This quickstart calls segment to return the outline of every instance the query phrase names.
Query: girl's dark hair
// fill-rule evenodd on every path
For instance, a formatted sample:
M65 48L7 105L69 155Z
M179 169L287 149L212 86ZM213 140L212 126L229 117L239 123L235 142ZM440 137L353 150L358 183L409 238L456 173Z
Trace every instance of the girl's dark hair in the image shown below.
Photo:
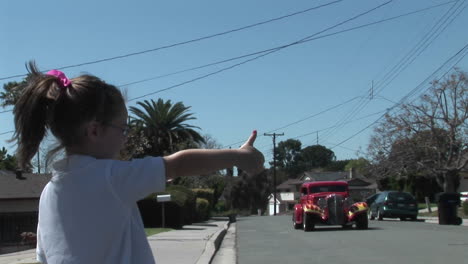
M60 150L81 143L85 134L83 124L93 120L104 123L110 123L117 115L123 111L125 104L122 94L115 86L111 85L92 75L84 75L71 79L71 84L67 87L63 87L57 77L41 73L32 60L27 66L29 72L22 94L16 103L13 111L16 130L13 139L18 143L17 156L19 168L25 170L31 167L31 160L38 150L40 144L49 129L57 139L59 145L49 153L49 157Z

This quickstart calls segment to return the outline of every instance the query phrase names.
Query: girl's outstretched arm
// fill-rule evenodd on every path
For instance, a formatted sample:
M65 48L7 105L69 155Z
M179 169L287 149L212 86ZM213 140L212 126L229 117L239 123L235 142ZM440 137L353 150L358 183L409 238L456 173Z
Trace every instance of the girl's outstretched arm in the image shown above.
M253 145L257 135L256 131L254 131L246 142L238 149L192 149L180 151L168 156L164 157L166 172L166 178L170 179L181 176L193 176L212 172L236 166L249 174L254 175L264 170L264 158L261 152L254 148Z

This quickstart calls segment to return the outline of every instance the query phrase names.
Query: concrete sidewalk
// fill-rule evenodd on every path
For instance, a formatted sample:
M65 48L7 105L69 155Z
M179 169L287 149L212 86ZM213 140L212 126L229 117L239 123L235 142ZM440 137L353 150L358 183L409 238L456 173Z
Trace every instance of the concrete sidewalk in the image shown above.
M429 209L427 208L423 209L418 210L419 213L428 213L429 211ZM431 212L436 212L438 209L438 207L431 207Z
M208 264L215 254L229 226L229 221L217 220L212 220L205 223L198 223L183 227L181 230L175 230L158 234L148 237L149 243L155 257L157 264L171 264L175 263L182 264Z
M422 216L418 215L418 219L423 220L425 221L423 222L437 224L439 223L439 221L438 217L426 216ZM468 226L468 219L462 219L462 226ZM421 209L420 208L419 213L428 213L429 211L427 208L425 209ZM438 211L438 207L431 207L431 211L433 212L437 212Z
M438 217L432 217L418 216L419 221L420 220L424 220L424 222L429 223L435 224L439 224L439 220ZM468 226L468 219L462 219L462 226Z
M175 263L182 264L208 264L215 254L229 226L229 222L227 218L218 218L204 223L198 223L185 226L179 230L175 230L158 234L148 237L148 240L157 264L171 264ZM35 253L35 249L0 255L0 264L29 264L36 263Z

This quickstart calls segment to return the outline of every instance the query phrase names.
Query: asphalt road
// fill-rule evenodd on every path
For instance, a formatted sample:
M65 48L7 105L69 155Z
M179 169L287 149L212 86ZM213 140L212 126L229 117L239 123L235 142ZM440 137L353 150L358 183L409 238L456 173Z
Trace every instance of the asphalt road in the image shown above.
M238 218L237 225L237 245L238 263L242 264L279 263L322 263L326 264L355 263L377 263L381 264L390 263L422 263L426 264L437 263L468 263L468 226L443 226L431 223L387 220L381 221L369 221L369 230L345 230L340 227L330 226L318 226L313 232L305 232L301 230L294 230L292 226L291 215L267 216Z

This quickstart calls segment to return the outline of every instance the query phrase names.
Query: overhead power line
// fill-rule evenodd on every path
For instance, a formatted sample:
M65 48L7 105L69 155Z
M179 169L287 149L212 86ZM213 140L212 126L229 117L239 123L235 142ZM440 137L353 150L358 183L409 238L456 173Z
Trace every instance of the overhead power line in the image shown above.
M339 147L343 144L371 127L381 120L385 115L389 113L394 109L405 102L415 91L419 90L427 84L429 80L433 79L435 75L454 59L457 61L444 73L437 79L439 81L447 75L468 53L468 44L467 44L455 54L447 60L438 68L418 85L408 93L390 108L382 112L384 112L378 119L374 121L370 124L347 138L339 143L330 148L331 149L336 148L334 147ZM308 134L316 133L318 131L314 131ZM374 113L373 116L378 113ZM457 59L455 58L460 57Z
M288 124L278 128L276 128L265 133L271 134L271 133L291 126L305 121L309 119L322 114L339 107L348 103L359 98L360 97L355 97L336 105L328 108L317 113L315 113L306 117ZM245 141L243 140L241 141L240 141L223 146L222 148L226 148L241 144L242 143ZM263 135L258 135L261 136Z
M291 44L296 45L303 44L312 41L317 40L352 31L360 29L382 23L398 19L407 16L427 11L431 9L437 8L441 6L449 4L455 2L453 1L448 2L436 5L410 12L388 18L365 24L338 31L335 32L314 37L308 36L311 38L301 41L297 41L293 43L288 44L267 49L230 58L202 65L189 68L155 76L135 81L128 83L117 85L123 87L131 85L145 82L158 79L183 73L204 68L237 60L261 54L275 50L283 48Z
M440 35L460 14L466 7L466 6L462 8L462 6L466 0L462 0L455 3L434 25L431 29L413 48L410 52L408 52L398 64L394 66L390 72L384 76L383 80L382 80L376 84L376 94L380 93L383 89L389 85L395 78L418 58Z
M163 89L135 98L128 100L130 101L134 100L167 90L198 80L232 68L270 54L284 48L304 42L311 41L313 36L324 32L325 31L335 27L344 23L342 22L338 24L326 29L321 32L315 34L302 39L302 40L298 41L272 49L266 50L269 53L265 53L253 58L220 70L182 83ZM438 5L411 12L397 16L381 20L379 21L381 22L387 21L395 19L412 14L418 13L424 11L447 4L452 2L445 3ZM379 22L375 22L352 28L355 29L370 25L373 25ZM346 29L339 32L343 32L349 31L352 29ZM227 145L228 146L239 144L238 142ZM357 16L350 19L354 19L363 14ZM387 2L383 4L384 6L390 2ZM336 32L331 34L325 35L328 36L336 33ZM325 37L323 36L319 36L318 38ZM376 7L377 9L383 5ZM258 54L265 51L255 53ZM281 127L276 130L282 129ZM368 11L364 13L371 12ZM332 127L337 127L336 125ZM246 57L247 55L242 56ZM289 124L288 126L293 124Z
M141 80L119 85L120 86L126 86L130 85L144 82L185 72L203 68L244 58L266 53L272 51L276 51L291 46L301 44L320 39L351 31L394 20L403 17L419 13L455 2L457 1L451 1L406 13L396 16L350 28L319 36L313 37L314 36L321 33L317 33L302 39L289 44L247 54L236 57L215 62L175 72L157 76L148 78ZM154 92L137 98L132 99L135 100L147 96L171 89L205 78L228 69L238 66L247 62L249 61L246 61L230 67L183 82ZM333 28L338 26L344 22L334 25ZM0 113L10 112L13 110L7 110ZM390 2L387 2L382 5L388 4ZM376 7L379 8L380 6Z
M388 21L409 15L421 12L444 5L442 4L411 12L390 18L343 30L326 35L316 36L360 17L376 10L392 2L394 0L390 0L369 10L343 21L339 23L294 42L284 45L248 54L229 59L224 60L193 68L159 76L146 79L125 84L118 86L126 86L151 80L179 73L202 68L231 61L256 55L258 56L208 74L203 75L187 81L164 88L148 94L129 99L128 101L132 101L151 95L172 89L211 76L236 67L249 62L265 56L291 46L300 44L319 39L350 31L372 25ZM11 110L0 112L1 113L11 112Z
M316 130L302 134L298 136L291 137L290 139L297 139L308 136L314 134L314 135L319 132L321 132L327 130L336 126L336 125ZM361 120L369 117L383 113L387 111L388 110L384 110L377 112L352 120L348 121L349 123ZM225 146L222 148L226 148L230 146L242 143L245 141L241 141L234 144ZM271 146L271 144L266 144L268 145L264 145L257 148L259 149L263 149L263 148Z
M4 132L0 133L0 135L11 134L9 133L14 133L14 131L6 131L8 132Z
M457 11L463 4L467 0L454 1L454 4L450 8L433 26L413 48L388 72L384 75L383 79L377 82L375 94L379 94L384 89L403 71L414 62L417 57L434 41L461 12L464 8L462 9L455 15ZM345 124L343 123L361 111L370 102L368 101L361 100L354 109L346 114L337 124L341 124L341 126L336 126L335 128L328 132L325 138L330 138L332 134ZM452 19L447 23L446 23L451 17ZM436 34L435 38L431 38ZM445 24L445 27L441 27Z
M113 57L96 60L82 63L59 67L60 70L64 69L77 67L94 64L115 60L138 55L175 47L217 37L228 34L240 31L259 26L265 24L285 19L294 16L302 14L318 9L338 3L345 0L337 0L328 3L313 7L302 10L292 13L278 17L263 21L233 29L222 32L209 35L197 38L176 43L141 51L126 54ZM14 78L26 76L26 74L19 74L16 75L0 78L0 80L4 80Z
M449 67L450 68L437 79L440 80L450 72L468 53L468 44L467 44L455 54L447 60L438 68L417 86L405 95L398 103L394 103L392 107L384 111L382 111L366 116L367 117L380 113L384 112L379 118L370 124L344 140L330 148L331 149L338 147L371 127L381 120L384 116L400 105L404 103L409 98L419 90L421 90L430 80L435 78L434 76L448 64L455 59L456 61L453 65ZM309 135L326 130L331 128L340 126L340 124L324 129L313 131L303 135L294 138L298 138ZM355 121L349 121L345 123L350 123ZM365 118L365 117L361 118L361 119ZM458 59L455 58L459 57Z
M172 86L139 96L128 100L129 101L140 99L147 96L155 94L160 92L169 90L186 84L214 75L247 63L281 50L291 46L299 44L303 42L311 40L315 36L319 35L325 32L342 25L374 11L392 2L394 0L390 0L371 9L352 17L318 32L304 38L300 40L275 48L271 49L267 52L256 52L261 54L255 57L227 67L221 69L198 77Z
M376 120L356 133L347 138L331 148L332 149L346 142L374 125L382 119L385 115L398 106L402 104L416 91L421 89L425 85L432 79L433 79L436 74L454 59L459 56L457 60L442 76L437 79L440 80L458 64L468 53L468 44L467 44L454 55L447 60L437 69L417 86L406 95L396 104L395 104Z

